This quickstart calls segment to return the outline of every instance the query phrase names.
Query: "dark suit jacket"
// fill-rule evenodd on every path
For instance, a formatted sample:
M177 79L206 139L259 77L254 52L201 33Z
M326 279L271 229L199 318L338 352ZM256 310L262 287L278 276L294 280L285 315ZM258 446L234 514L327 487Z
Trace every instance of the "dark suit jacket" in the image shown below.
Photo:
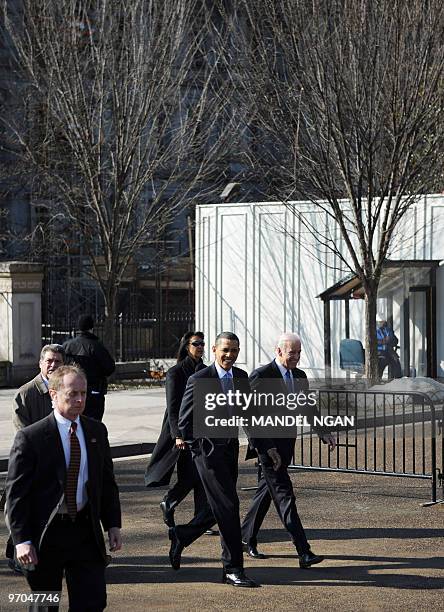
M52 413L52 403L48 389L39 373L36 377L19 388L13 400L13 421L14 425L17 430L32 424L42 419Z
M198 364L190 357L185 358L167 371L165 387L167 404L160 435L152 454L150 462L145 473L145 485L149 487L162 486L169 484L173 472L181 451L175 448L175 438L181 436L178 424L179 410L186 386L188 378L197 371L206 367L201 360Z
M64 493L66 477L66 468L63 447L55 418L53 413L42 420L17 432L10 455L7 482L7 516L14 545L30 540L38 550L47 526L60 505ZM119 495L113 472L113 467L107 435L106 427L100 422L81 416L81 424L83 429L88 456L88 479L87 488L92 525L95 537L104 557L106 553L101 524L105 530L121 526L121 519Z
M180 408L178 425L183 439L192 444L195 439L193 432L193 422L194 392L196 383L200 380L209 380L214 381L214 386L211 391L215 393L221 393L222 387L215 365L213 364L197 372L189 378L187 384ZM238 390L242 393L250 393L251 391L247 373L243 370L233 366L232 370L233 376L234 391ZM254 440L255 447L264 452L271 446L268 440L259 440Z
M84 371L87 377L88 388L88 392L92 390L105 394L107 393L107 377L111 375L115 370L115 362L106 348L97 336L87 331L81 331L76 333L76 337L66 341L63 345L65 350L67 363L77 363Z
M274 359L273 361L254 370L251 374L249 380L252 389L258 392L288 393L288 389L280 371ZM276 438L271 440L272 446L277 449L284 463L289 464L293 455L296 435L291 438ZM308 380L304 371L294 367L292 371L294 387L294 392L308 392L309 388ZM257 457L254 441L250 439L250 445L247 451L246 459ZM275 385L270 385L270 381L275 381Z

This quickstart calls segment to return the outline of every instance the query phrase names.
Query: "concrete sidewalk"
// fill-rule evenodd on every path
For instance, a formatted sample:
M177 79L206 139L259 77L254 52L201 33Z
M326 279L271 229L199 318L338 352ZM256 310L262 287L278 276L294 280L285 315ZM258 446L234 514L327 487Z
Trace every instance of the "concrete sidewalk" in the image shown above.
M163 610L183 612L236 610L265 612L272 611L314 610L352 612L359 610L422 611L443 610L444 568L443 506L424 508L419 504L429 499L429 482L354 474L293 472L299 511L314 553L326 555L325 562L306 571L299 568L294 549L273 508L269 512L259 536L259 548L269 556L264 560L245 559L247 573L263 585L260 589L238 589L221 584L220 541L218 537L204 536L183 552L181 569L176 572L171 569L168 558L169 543L158 505L165 490L146 490L143 485L143 474L147 459L115 460L115 468L121 492L124 546L107 569L108 595L108 610L139 612ZM28 593L24 578L11 574L2 558L0 562L0 610L24 609L7 606L7 593ZM255 485L256 471L252 464L240 460L239 487ZM187 497L176 512L176 522L182 522L192 517L192 496ZM241 516L245 515L252 493L240 490ZM0 530L0 549L4 549L6 531L3 523ZM61 610L67 610L66 587Z
M159 434L165 409L165 389L161 387L134 389L111 391L107 394L104 422L108 429L111 447L118 447L122 445L139 445L143 443L155 443ZM15 433L12 423L12 401L17 389L0 389L0 459L7 459Z

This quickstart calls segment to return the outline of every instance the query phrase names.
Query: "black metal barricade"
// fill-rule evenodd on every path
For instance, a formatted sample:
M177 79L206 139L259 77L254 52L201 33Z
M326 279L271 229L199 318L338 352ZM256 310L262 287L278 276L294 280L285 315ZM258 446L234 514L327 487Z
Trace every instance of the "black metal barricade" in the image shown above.
M438 483L443 486L444 456L444 442L442 422L443 407L432 400L425 392L394 392L333 389L318 389L318 408L323 417L329 416L332 423L331 431L336 434L338 444L333 452L328 451L327 445L323 444L313 427L298 428L298 437L295 448L294 463L288 467L300 470L333 471L426 479L431 480L431 501L424 505L436 504Z

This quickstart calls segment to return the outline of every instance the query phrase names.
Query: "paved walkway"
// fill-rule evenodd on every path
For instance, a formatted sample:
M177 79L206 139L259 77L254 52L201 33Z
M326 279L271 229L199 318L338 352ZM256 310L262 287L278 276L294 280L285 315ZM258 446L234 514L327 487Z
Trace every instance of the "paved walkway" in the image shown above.
M149 388L113 391L107 394L104 421L108 429L111 447L117 447L121 445L125 445L155 442L159 434L165 409L165 389L160 388ZM8 457L15 432L12 423L12 401L17 389L0 389L0 460Z
M143 474L147 458L114 461L122 500L124 549L116 554L107 571L108 593L108 610L118 612L175 611L179 612L240 610L247 612L337 611L348 612L380 610L410 612L443 610L444 550L443 505L424 509L419 503L429 499L429 483L407 479L344 474L295 473L292 477L297 489L298 508L314 552L326 555L325 562L308 570L299 569L294 550L272 507L260 534L260 548L269 558L256 561L246 557L247 573L263 585L260 589L238 589L221 584L220 542L218 537L203 536L184 552L181 570L174 572L168 562L169 543L158 505L165 491L144 489ZM7 607L7 593L26 593L27 589L23 578L12 574L0 557L0 610L23 610L27 608ZM239 486L254 485L256 476L254 466L240 461ZM176 522L187 520L192 516L192 496L188 496L176 513ZM241 516L245 515L252 493L240 490ZM4 549L6 530L0 522L0 550ZM67 611L66 587L61 609Z

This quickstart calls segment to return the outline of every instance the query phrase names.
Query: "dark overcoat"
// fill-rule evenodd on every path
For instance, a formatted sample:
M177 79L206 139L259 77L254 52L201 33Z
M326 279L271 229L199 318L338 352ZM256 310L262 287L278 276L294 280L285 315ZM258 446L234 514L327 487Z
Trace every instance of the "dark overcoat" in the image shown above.
M181 437L178 425L179 410L186 386L188 378L197 371L205 367L201 360L197 363L188 356L167 371L165 385L167 405L160 435L152 454L150 462L145 473L145 485L149 487L164 486L169 484L173 472L181 451L176 448L175 443L176 437Z

